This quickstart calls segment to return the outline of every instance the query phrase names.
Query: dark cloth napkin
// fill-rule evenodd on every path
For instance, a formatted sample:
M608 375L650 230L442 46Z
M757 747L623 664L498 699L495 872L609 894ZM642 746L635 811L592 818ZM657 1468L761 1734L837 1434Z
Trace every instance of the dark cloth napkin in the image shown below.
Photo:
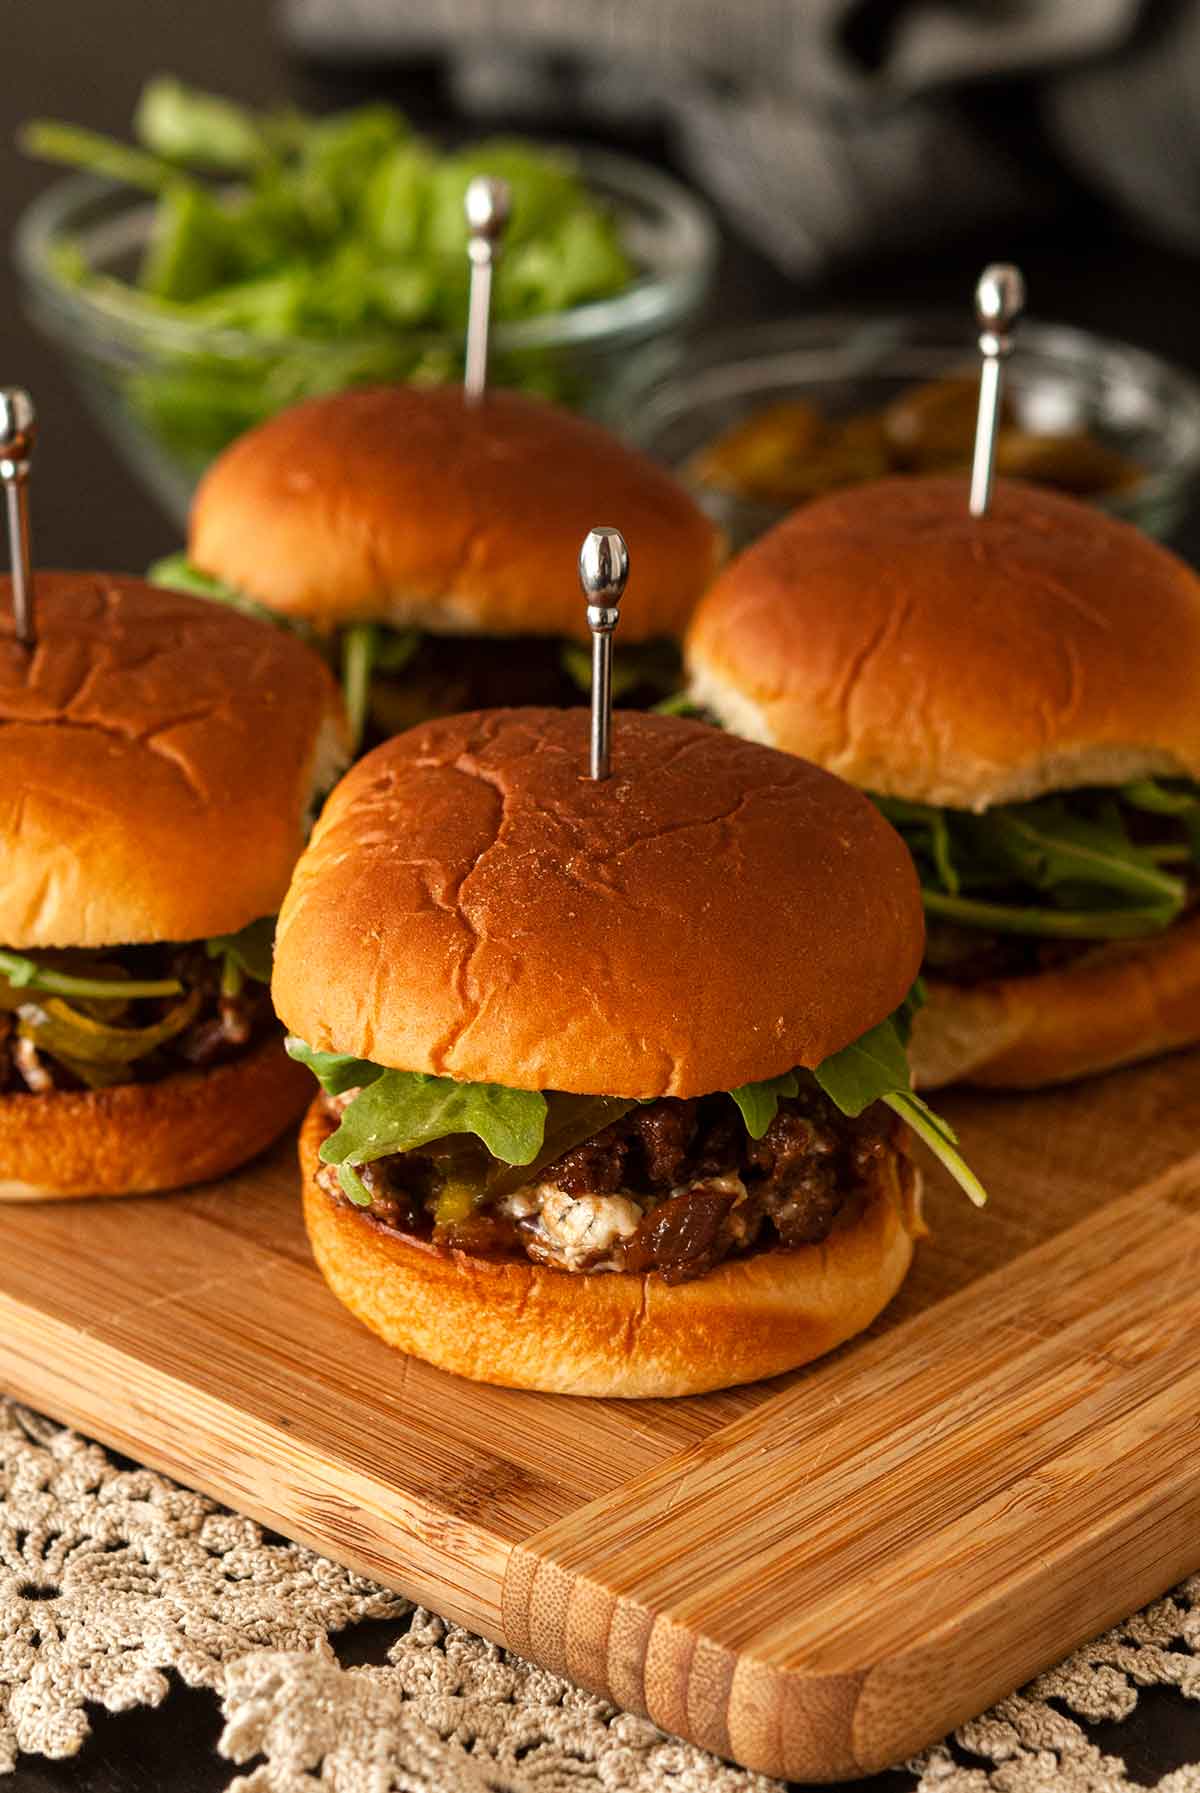
M469 114L530 120L579 116L613 124L651 118L669 123L691 172L742 230L789 272L805 276L869 250L898 249L1045 205L1053 188L1045 151L1048 142L1068 168L1132 213L1141 225L1176 243L1200 249L1200 0L702 0L281 0L285 35L305 54L359 60L444 52L453 67L456 100Z

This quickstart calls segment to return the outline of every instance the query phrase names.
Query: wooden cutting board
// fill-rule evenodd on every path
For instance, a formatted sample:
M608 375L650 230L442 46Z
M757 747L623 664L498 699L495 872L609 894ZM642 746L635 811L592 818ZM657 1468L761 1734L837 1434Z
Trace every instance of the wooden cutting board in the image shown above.
M927 1206L934 1230L901 1294L871 1333L806 1372L740 1391L672 1402L594 1402L470 1386L387 1350L337 1307L310 1263L298 1214L291 1142L239 1177L188 1196L0 1209L0 1387L744 1765L809 1781L879 1770L932 1739L1200 1566L1200 1055L1185 1055L1050 1096L945 1101L994 1197L983 1215L934 1177Z

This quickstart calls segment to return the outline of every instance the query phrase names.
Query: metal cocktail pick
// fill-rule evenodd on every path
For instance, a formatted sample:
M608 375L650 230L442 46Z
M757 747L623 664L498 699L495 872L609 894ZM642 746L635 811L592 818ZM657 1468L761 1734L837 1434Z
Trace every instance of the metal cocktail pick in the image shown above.
M36 434L36 419L33 404L27 392L18 388L2 388L0 392L0 479L5 487L16 640L30 649L36 644L33 609L33 581L28 489L32 455Z
M587 600L587 620L593 636L590 778L602 781L610 776L611 760L613 634L619 619L619 607L628 577L629 559L624 537L614 528L598 527L590 530L579 553L580 585Z
M1020 269L1010 264L991 264L984 270L976 287L975 302L982 362L969 505L971 515L979 517L987 513L991 496L1002 387L1003 364L1014 347L1010 331L1025 306L1025 285Z
M468 252L471 264L464 384L465 395L469 403L477 403L483 396L487 385L489 332L493 268L511 208L511 192L507 182L498 178L477 175L468 185L465 196L465 210L468 228Z

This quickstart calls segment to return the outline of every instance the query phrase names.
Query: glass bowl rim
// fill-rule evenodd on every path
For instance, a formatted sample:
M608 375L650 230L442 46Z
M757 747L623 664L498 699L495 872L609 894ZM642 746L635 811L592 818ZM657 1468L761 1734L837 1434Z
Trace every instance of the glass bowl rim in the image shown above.
M827 311L688 335L685 356L667 361L666 345L648 345L635 356L625 377L619 380L606 415L648 453L654 449L655 428L649 404L664 392L682 392L704 377L798 351L814 351L842 338L847 348L860 332L867 335L864 351L879 353L871 337L881 337L886 349L946 346L951 352L960 340L964 360L976 353L972 328L961 312L933 308L908 312L859 310ZM1034 317L1022 319L1015 336L1012 367L1019 368L1023 346L1049 360L1057 358L1064 374L1083 371L1110 379L1109 364L1118 360L1143 392L1165 384L1171 416L1186 430L1186 446L1146 473L1128 497L1140 506L1169 493L1200 472L1200 378L1155 351L1075 325ZM861 365L830 375L830 382L887 378L885 361L865 359ZM686 402L673 408L672 421L695 407Z
M403 342L433 346L459 340L460 332L443 329L380 330L335 336L292 335L271 337L228 326L215 326L179 318L122 311L116 303L106 305L55 272L50 252L84 206L125 193L129 209L152 209L154 197L85 172L58 179L30 202L15 224L12 241L16 267L29 286L89 333L144 347L233 358L377 349ZM538 147L565 149L576 159L584 180L608 184L615 195L642 202L658 212L679 239L673 263L665 272L649 269L621 293L534 318L495 323L491 334L497 353L597 344L677 317L712 273L720 246L716 215L704 199L675 177L630 155L585 145L547 143Z

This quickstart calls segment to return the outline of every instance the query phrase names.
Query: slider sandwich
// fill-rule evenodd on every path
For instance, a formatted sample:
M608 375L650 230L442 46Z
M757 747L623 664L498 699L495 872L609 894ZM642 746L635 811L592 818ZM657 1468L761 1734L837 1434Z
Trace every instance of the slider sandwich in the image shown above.
M334 1294L386 1341L435 1365L484 1382L589 1395L666 1396L734 1385L793 1368L859 1332L902 1283L917 1234L919 1177L905 1147L910 1127L925 1137L976 1199L983 1197L942 1124L911 1093L904 1045L924 941L920 895L911 860L895 831L860 793L804 762L679 718L620 711L613 720L611 776L588 779L588 713L514 708L430 721L375 748L334 789L298 867L279 919L272 994L295 1053L322 1085L301 1132L302 1196L315 1257Z
M265 1147L295 1118L305 1101L304 1080L287 1055L268 998L273 918L303 843L312 804L345 763L344 729L336 686L323 662L295 639L207 603L124 577L64 571L36 577L36 641L17 640L9 581L0 590L0 1200L33 1200L166 1189L225 1173Z
M561 578L596 513L620 515L636 566L624 602L614 674L615 701L645 707L679 688L679 641L691 610L717 569L723 538L675 478L593 422L519 393L497 389L473 404L459 387L396 386L348 391L288 409L240 438L210 467L195 496L187 552L152 569L158 581L260 607L324 645L343 676L347 709L356 738L380 738L430 716L501 703L577 704L588 687L587 633L577 599Z
M694 617L685 648L693 700L735 733L813 760L864 789L907 841L919 872L927 923L924 975L929 999L915 1026L912 1058L919 1087L965 1079L981 1085L1039 1087L1113 1067L1200 1041L1200 579L1183 562L1136 530L1074 500L1032 487L998 481L987 515L969 515L966 481L946 476L882 480L810 505L775 528L728 566Z

